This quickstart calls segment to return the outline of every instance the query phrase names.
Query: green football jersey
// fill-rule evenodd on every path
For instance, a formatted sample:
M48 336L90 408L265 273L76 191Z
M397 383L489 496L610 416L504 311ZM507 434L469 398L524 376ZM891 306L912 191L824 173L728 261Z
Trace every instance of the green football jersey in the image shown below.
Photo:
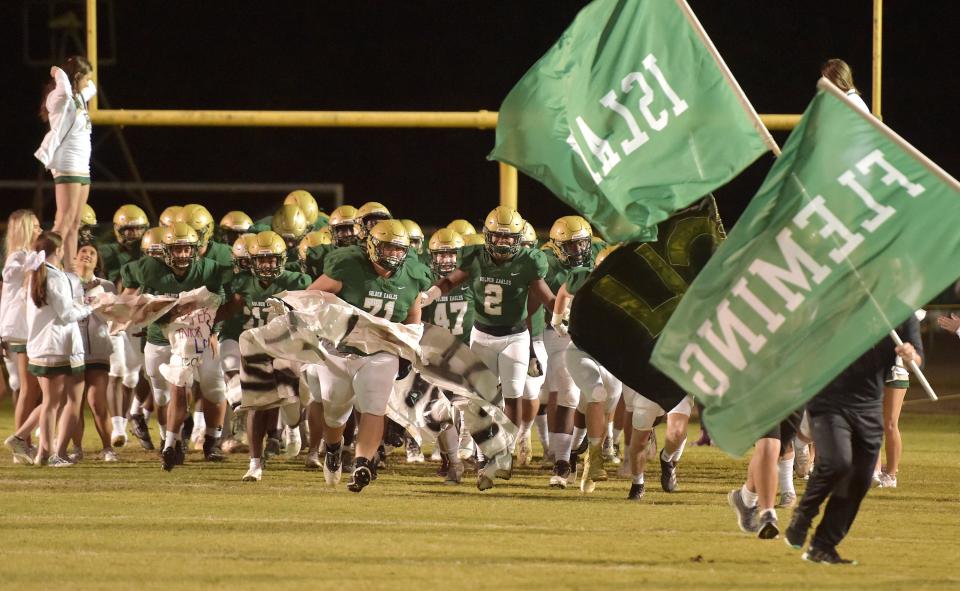
M116 242L110 242L100 246L98 250L101 259L103 271L106 278L116 285L121 278L121 270L123 266L132 261L138 260L143 256L138 244L132 253Z
M204 287L209 291L220 296L222 303L224 296L224 287L232 281L232 269L227 269L210 259L200 258L193 262L187 272L182 278L178 278L166 264L152 257L144 257L137 261L126 265L122 269L121 277L125 288L140 288L145 294L177 296L181 293ZM147 329L147 341L153 344L163 346L169 345L158 323L153 323Z
M389 277L380 277L364 251L357 245L334 250L324 260L324 275L341 282L342 287L337 297L371 314L395 322L402 322L407 318L410 309L420 292L428 288L433 283L428 269L412 258L405 260L401 267Z
M568 275L564 283L567 290L573 296L584 284L591 273L592 269L585 267L575 267Z
M232 282L231 293L240 295L243 299L244 305L242 314L233 316L225 320L220 335L221 340L231 339L238 340L240 335L244 330L258 327L266 323L267 317L266 300L280 292L304 290L313 282L309 276L299 272L283 271L280 276L270 282L267 286L263 285L259 279L249 273L235 275Z
M248 229L248 232L255 233L272 230L272 213L271 215L261 218L255 221L253 225Z
M232 258L232 251L231 246L212 240L208 242L207 250L204 254L205 258L211 259L220 264L232 267L233 263Z
M470 274L470 281L475 300L475 315L476 321L485 325L499 327L509 327L516 326L524 322L527 316L527 297L530 283L545 277L547 270L547 261L542 250L521 249L510 259L499 263L494 260L482 244L463 247L461 269Z
M323 273L325 257L337 248L331 244L321 244L307 249L306 254L306 258L301 267L301 271L313 279L320 277Z
M447 294L439 297L435 302L424 308L422 315L423 321L448 329L451 333L468 345L474 319L474 301L473 292L468 282L465 282Z
M301 268L299 258L299 252L297 247L287 249L287 257L284 269L293 272L301 272Z

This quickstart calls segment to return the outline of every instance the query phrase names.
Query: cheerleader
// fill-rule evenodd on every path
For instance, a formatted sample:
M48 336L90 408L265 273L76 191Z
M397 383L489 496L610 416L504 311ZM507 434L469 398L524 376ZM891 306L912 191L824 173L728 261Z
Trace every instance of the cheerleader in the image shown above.
M112 447L111 436L111 424L107 402L107 385L112 343L105 322L94 314L78 321L84 349L84 365L85 397L94 418L95 425L102 444L102 451L98 457L106 462L117 462L118 458ZM83 302L90 302L103 293L117 293L113 283L95 275L95 270L100 270L100 262L98 250L93 244L85 243L79 247L74 265L77 274L68 274L75 294L79 295ZM84 427L82 411L79 424L73 439L76 450L81 450Z
M52 67L50 71L51 80L46 86L41 104L40 117L51 126L34 156L53 174L57 209L53 230L63 235L66 269L71 270L75 256L82 213L90 192L90 162L92 150L91 135L92 127L86 103L96 95L96 88L91 79L93 67L84 56L71 56L65 60L61 67Z
M26 346L27 342L25 272L24 264L35 240L40 236L41 230L37 217L31 210L21 209L13 212L8 219L5 244L6 258L3 269L3 284L0 299L0 337L3 343L3 353L10 381L10 389L18 393L16 400L14 418L15 429L19 430L35 410L37 414L32 419L31 428L26 431L25 441L30 451L34 449L30 443L29 434L39 415L38 410L41 398L40 387L35 377L28 373ZM35 450L23 456L15 456L14 461L31 463Z
M57 467L72 465L67 458L67 447L77 426L84 387L84 352L78 321L90 315L91 308L74 300L70 281L60 267L64 250L63 239L56 232L44 232L34 243L35 255L31 255L26 263L27 273L27 303L26 310L28 371L38 378L42 395L40 415L40 444L34 463ZM28 431L25 424L8 442L17 455L27 455L25 436ZM60 414L56 437L57 449L52 450L53 430L59 408Z

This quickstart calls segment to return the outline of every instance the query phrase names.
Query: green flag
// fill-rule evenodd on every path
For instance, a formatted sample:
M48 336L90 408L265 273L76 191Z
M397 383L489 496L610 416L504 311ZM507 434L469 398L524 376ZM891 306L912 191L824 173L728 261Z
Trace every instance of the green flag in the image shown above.
M960 184L872 116L858 108L828 81L821 79L818 91L753 200L717 252L691 285L664 330L650 360L702 403L712 438L726 452L742 454L756 439L816 394L852 362L960 276Z
M610 241L655 238L654 225L724 184L775 145L684 0L596 0L583 9L555 45L525 75L505 98L499 113L495 146L489 157L510 164L546 185L553 193L583 215Z

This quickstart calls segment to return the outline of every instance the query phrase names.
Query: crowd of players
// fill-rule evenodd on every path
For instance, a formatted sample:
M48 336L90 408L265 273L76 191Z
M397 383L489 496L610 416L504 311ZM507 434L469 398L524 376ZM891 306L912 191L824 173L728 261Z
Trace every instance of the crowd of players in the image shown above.
M11 390L18 392L14 433L4 441L17 463L68 467L84 459L82 399L89 403L102 445L98 458L106 462L120 461L115 449L126 445L128 431L146 451L159 447L161 467L168 472L183 464L191 442L208 462L221 461L227 453L250 453L243 482L261 481L267 460L302 456L307 470L322 470L327 486L337 486L344 472L351 474L347 489L358 493L372 482L395 448L405 447L407 462L423 463L422 441L431 440L439 478L456 486L468 469L476 471L479 489L490 488L497 477L508 479L512 466L534 463L532 434L539 437L546 487L592 492L612 467L630 483L628 499L644 497L646 462L659 460L661 488L668 493L678 489L677 466L686 444L691 399L667 410L629 388L574 344L567 333L571 302L594 268L612 251L579 215L557 218L544 244L517 211L501 205L488 214L479 233L469 221L456 219L427 238L416 221L395 218L380 202L339 206L327 216L307 191L293 191L273 216L255 221L242 211L230 211L217 222L202 204L164 209L155 228L139 206L124 205L113 214L110 239L95 241L96 214L87 206L77 254L69 278L75 307L60 317L64 324L74 323L82 337L82 361L61 369L73 382L50 382L57 369L38 367L30 348L38 308L29 295L30 256L45 237L31 211L16 211L9 220L0 323ZM394 353L367 354L341 346L325 364L302 367L300 416L283 418L279 408L247 411L238 342L241 332L263 326L275 311L271 298L282 291L321 290L385 320L412 326L428 323L450 330L498 377L503 411L518 429L517 443L510 457L484 458L479 445L490 433L469 433L449 397L416 375L408 381L407 399L428 398L425 429L406 429L386 417L388 401L408 369ZM160 370L172 354L162 326L174 311L140 333L111 335L89 305L98 293L176 295L202 286L222 298L214 319L216 343L205 351L192 388L169 384ZM795 505L792 433L780 464L780 507ZM802 476L811 468L804 443L798 442L796 471ZM751 512L746 486L734 501L740 517ZM659 450L652 428L665 421L666 438ZM45 265L55 274L58 250L50 246ZM52 388L72 389L81 394L47 392ZM758 530L755 516L741 528ZM156 417L159 433L151 430L150 416Z

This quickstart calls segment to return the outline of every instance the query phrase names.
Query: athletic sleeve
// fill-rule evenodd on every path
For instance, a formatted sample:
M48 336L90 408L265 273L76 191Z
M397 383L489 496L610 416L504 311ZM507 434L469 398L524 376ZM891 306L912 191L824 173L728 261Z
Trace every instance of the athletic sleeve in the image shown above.
M590 269L583 267L577 267L572 269L563 285L571 295L576 294L586 281L590 274Z
M537 250L528 250L527 253L529 254L533 264L533 271L536 279L543 279L546 277L548 270L548 263L546 255L543 251Z
M332 279L342 282L346 282L350 280L351 276L351 267L358 264L357 257L360 252L358 247L354 246L335 250L325 257L323 268L323 274Z
M147 259L141 259L136 261L132 261L124 265L120 270L120 278L122 283L125 288L132 288L137 289L143 287L142 270L142 262Z

